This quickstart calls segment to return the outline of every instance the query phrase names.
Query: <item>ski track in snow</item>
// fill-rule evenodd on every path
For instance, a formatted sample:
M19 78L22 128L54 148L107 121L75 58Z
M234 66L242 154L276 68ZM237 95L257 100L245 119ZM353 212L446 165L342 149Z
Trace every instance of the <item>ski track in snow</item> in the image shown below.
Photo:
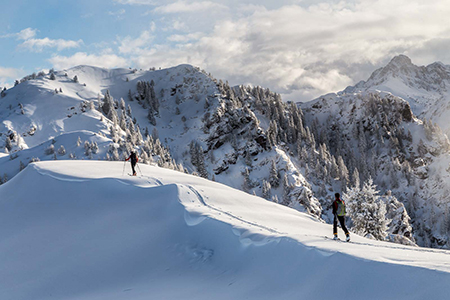
M329 256L341 251L323 249L316 245L315 246L302 243L302 242L294 238L294 239L288 237L288 233L281 232L254 222L246 220L231 213L215 207L207 202L200 192L191 185L177 184L181 188L185 188L193 193L200 204L214 211L227 216L240 222L280 236L278 239L266 238L260 241L256 240L250 236L246 236L245 232L249 230L241 229L232 224L234 233L241 238L241 243L246 244L263 245L269 242L276 241L282 238L287 238L300 244L307 248L314 249ZM352 240L349 244L368 247L401 250L425 253L438 253L448 255L450 255L449 251L437 249L425 248L417 248L402 246L396 244L390 243L383 245L359 242ZM95 179L80 179L51 172L46 171L35 165L35 168L38 173L44 176L48 176L57 180L71 182L84 182ZM209 217L205 216L193 216L191 212L186 211L190 218L185 218L186 223L190 226L194 226L199 224ZM141 176L137 178L141 178L146 179L146 182L151 185L161 186L165 185L162 181L154 177L146 176ZM330 238L326 236L316 236L307 234L301 236L308 236L321 239L327 241L342 243L348 243L342 240L334 241ZM123 185L131 185L129 183L113 177L110 177ZM398 260L393 260L397 263L398 263ZM447 265L445 262L443 265Z
M234 215L230 213L213 206L210 204L206 203L205 199L201 194L200 192L196 190L193 186L180 184L180 186L185 187L186 187L196 196L198 200L202 205L207 207L210 209L223 214L241 222L252 226L260 228L274 234L283 235L287 234L286 233L280 232L274 229L258 224L254 222L248 221L240 217ZM145 176L150 180L146 181L150 184L154 184L155 181L157 185L163 185L163 183L159 180L158 179L153 177Z
M206 202L204 198L193 186L189 185L186 187L193 192L196 196L201 204L213 210L228 216L241 222L252 226L257 227L270 232L271 233L281 235L285 235L285 233L280 232L271 228L249 221L246 220L240 217L234 215L230 213L217 208L207 203Z
M413 251L417 252L438 253L448 255L450 255L450 252L446 250L442 250L429 248L423 248L419 247L415 248L410 246L409 247L405 246L397 246L398 244L388 242L384 242L388 244L384 245L378 245L369 243L365 243L357 242L350 240L350 242L346 242L345 240L338 240L337 242L349 243L364 246L366 246L378 248L386 248L400 250ZM333 239L329 237L325 237L325 239L334 241L333 240Z

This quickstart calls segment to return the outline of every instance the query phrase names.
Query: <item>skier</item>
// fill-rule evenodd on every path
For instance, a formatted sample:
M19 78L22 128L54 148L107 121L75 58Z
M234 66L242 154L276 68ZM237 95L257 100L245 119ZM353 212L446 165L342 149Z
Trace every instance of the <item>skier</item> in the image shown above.
M337 228L337 221L339 220L342 230L345 232L346 236L346 242L350 241L350 235L345 225L345 216L346 212L345 207L345 202L341 199L340 198L340 194L336 192L335 196L335 200L332 205L334 218L333 225L333 231L334 235L333 239L336 240L338 239Z
M125 161L131 160L131 165L133 174L131 175L136 176L137 174L135 170L135 167L138 161L138 158L135 151L131 151L131 153L130 155Z

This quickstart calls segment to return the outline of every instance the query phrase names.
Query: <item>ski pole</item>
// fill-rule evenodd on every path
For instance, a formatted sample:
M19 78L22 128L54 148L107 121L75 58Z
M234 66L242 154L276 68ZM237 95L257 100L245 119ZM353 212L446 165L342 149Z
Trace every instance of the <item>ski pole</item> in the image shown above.
M126 165L126 161L124 161L123 171L122 176L124 176L125 167Z
M141 174L142 177L143 175L138 163L135 165L138 167L139 171Z

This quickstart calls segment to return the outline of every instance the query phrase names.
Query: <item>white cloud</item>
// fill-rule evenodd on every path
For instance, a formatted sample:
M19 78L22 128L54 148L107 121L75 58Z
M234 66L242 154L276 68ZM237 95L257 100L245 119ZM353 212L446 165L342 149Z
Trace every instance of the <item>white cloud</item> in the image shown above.
M17 38L23 40L27 40L36 36L37 30L38 29L27 28L25 29L24 29L17 34Z
M183 35L175 34L168 37L167 41L190 42L172 47L166 45L154 45L146 52L137 53L132 58L135 63L142 67L153 66L169 66L181 63L191 63L212 72L216 77L229 80L231 84L246 83L266 86L275 91L285 94L285 98L291 100L309 100L324 93L341 90L347 86L367 78L374 69L386 63L395 55L402 53L410 55L413 61L431 63L430 59L441 57L449 59L443 63L450 63L450 56L447 51L450 39L450 24L447 20L450 13L450 6L440 1L399 0L394 2L386 0L374 0L370 1L325 2L311 5L286 5L272 10L261 5L249 5L244 3L235 9L243 8L244 13L231 12L231 15L223 15L215 21L210 16L210 11L198 11L218 4L212 1L192 2L180 1L158 7L154 11L165 14L167 23L180 22L178 13L186 14L186 19L195 15L198 20L208 19L215 27L202 30L192 27L191 22L187 23L191 28L179 26L187 33ZM432 50L437 55L431 55L428 50ZM209 3L203 7L199 3Z
M68 40L60 39L50 39L46 37L42 39L37 39L33 38L25 40L19 47L27 49L34 52L40 52L46 48L55 48L59 51L66 49L79 47L83 42L81 39L77 41Z
M26 40L32 38L36 35L38 29L26 28L17 33L12 33L0 36L0 38L14 38L14 37L20 40Z
M121 4L136 5L156 5L157 3L157 1L149 0L115 0L115 2L117 2Z
M175 21L171 23L173 29L176 30L181 31L185 31L189 28L188 27L184 22L177 20L175 20Z
M98 55L93 54L89 54L82 52L78 52L71 56L65 56L55 55L48 61L57 69L64 69L79 65L89 65L106 68L125 67L129 65L127 59L121 57L114 54L106 53Z
M150 24L150 30L151 32L155 32L157 28L156 24L153 20Z
M223 10L227 10L228 8L227 6L217 3L209 1L193 2L190 3L182 0L174 3L169 4L157 7L153 10L158 13L169 14L179 13L196 12L210 10L217 10L215 9Z
M146 49L144 48L150 47L150 44L154 38L154 37L151 33L151 31L146 30L141 33L141 35L137 38L133 39L132 37L128 36L124 38L119 39L120 44L119 47L119 52L125 54L138 53L142 52L143 48Z
M13 68L8 68L0 67L0 78L8 78L13 79L11 78L16 78L22 74L23 72L24 71Z
M11 83L16 79L18 79L24 75L24 71L22 70L17 69L13 68L8 68L0 67L0 86L2 89L7 86L7 88L11 87Z
M119 19L122 19L124 14L126 13L126 10L125 9L121 9L117 11L108 11L108 15L113 16Z
M194 41L200 39L203 35L203 33L199 32L195 32L197 33L193 33L182 35L178 34L172 35L167 38L170 41L175 42L179 42L184 43L190 41Z

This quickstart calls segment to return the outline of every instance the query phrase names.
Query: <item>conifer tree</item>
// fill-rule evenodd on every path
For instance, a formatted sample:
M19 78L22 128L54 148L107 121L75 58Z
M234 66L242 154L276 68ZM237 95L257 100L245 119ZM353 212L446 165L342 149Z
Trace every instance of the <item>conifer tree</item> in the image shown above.
M5 148L9 151L11 151L13 146L11 140L9 136L7 136L5 142Z
M58 150L58 154L62 156L66 154L66 151L63 145L62 144Z
M384 240L387 234L386 205L380 198L371 177L363 185L362 190L358 187L353 187L344 195L344 199L347 200L347 206L348 212L353 222L353 230L358 233L364 236L371 236L376 239L380 240Z
M270 176L269 181L272 187L278 187L280 182L278 172L275 161L273 160L271 161Z
M242 174L244 178L243 186L242 187L245 192L249 192L252 187L253 187L252 184L250 177L249 169L248 168L244 168L246 169L242 172Z
M130 89L129 88L128 95L128 99L129 101L133 101L134 100Z
M289 183L287 173L284 173L282 182L283 184L283 204L288 205L290 202L290 193L292 189L292 188Z
M360 177L359 172L357 168L355 168L352 175L352 187L358 187L359 189L360 185Z
M264 199L270 200L271 198L271 186L269 182L265 180L263 180L262 185L262 195Z
M151 124L154 126L156 126L156 120L154 114L153 108L150 106L148 110L148 114L147 116L150 123Z

